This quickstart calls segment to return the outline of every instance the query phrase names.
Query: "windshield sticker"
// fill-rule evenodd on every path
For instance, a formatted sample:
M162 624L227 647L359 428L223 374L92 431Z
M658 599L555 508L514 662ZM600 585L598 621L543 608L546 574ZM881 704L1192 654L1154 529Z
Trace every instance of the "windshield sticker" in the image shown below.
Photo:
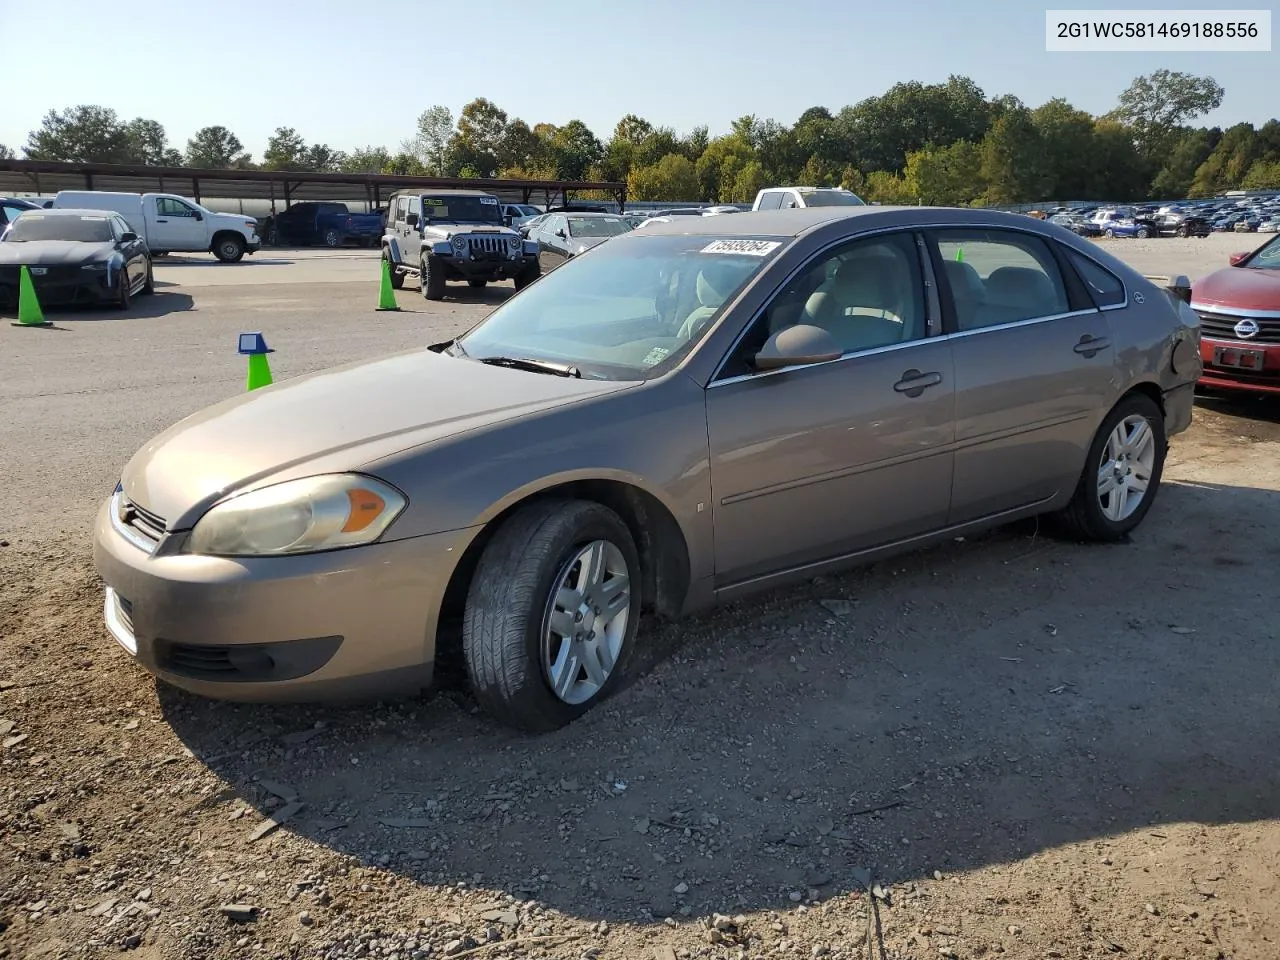
M498 200L493 197L485 197L483 196L479 198L480 203L490 205L498 205Z
M716 240L701 249L700 253L738 254L761 257L766 256L781 245L781 241L745 240Z
M83 221L92 222L105 222L107 218L100 216L82 216L79 218Z
M422 199L423 204L431 206L444 206L445 202L442 198L424 197Z
M661 347L653 347L642 361L642 364L647 367L653 366L663 361L671 352L669 349Z
M45 215L36 213L32 211L26 211L22 216L28 220L41 220L45 219Z

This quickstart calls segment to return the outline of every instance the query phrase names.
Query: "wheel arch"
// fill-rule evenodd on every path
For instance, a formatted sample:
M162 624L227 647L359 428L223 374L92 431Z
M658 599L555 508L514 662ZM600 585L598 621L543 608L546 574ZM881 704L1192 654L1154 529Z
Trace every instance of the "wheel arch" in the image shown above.
M248 248L248 242L242 233L234 229L224 227L215 231L211 239L210 246L210 250L215 249L220 242L229 237L234 237L243 247Z
M467 546L452 573L444 592L438 619L437 656L454 656L460 638L444 627L461 619L470 586L481 557L495 533L515 513L531 503L551 499L576 499L599 503L618 514L631 532L639 554L642 571L642 608L664 618L674 618L680 614L691 585L691 559L686 535L670 508L656 495L627 479L590 476L560 480L531 491L525 491L505 500L481 520L483 527Z

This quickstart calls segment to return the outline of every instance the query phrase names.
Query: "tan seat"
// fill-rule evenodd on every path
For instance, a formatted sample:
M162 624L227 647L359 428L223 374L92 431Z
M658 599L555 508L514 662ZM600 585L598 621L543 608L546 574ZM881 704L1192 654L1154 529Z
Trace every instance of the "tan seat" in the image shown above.
M734 271L726 269L723 264L709 263L700 270L696 278L695 288L699 305L692 310L683 323L678 334L681 339L691 339L709 322L736 286L737 275Z
M898 312L904 309L892 280L894 258L877 256L852 258L839 267L833 280L826 288L813 294L806 303L803 322L817 326L829 332L846 353L859 351L900 342L905 338L906 328Z

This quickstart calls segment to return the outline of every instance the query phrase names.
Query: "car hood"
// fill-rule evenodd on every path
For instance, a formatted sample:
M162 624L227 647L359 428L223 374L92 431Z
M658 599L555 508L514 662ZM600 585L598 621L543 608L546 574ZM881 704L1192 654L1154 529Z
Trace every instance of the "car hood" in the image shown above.
M114 252L114 244L110 242L95 243L63 240L0 242L0 264L53 265L73 265L92 260L105 259Z
M626 382L575 379L491 366L420 350L376 361L354 364L291 380L225 401L178 422L140 449L123 469L121 483L127 498L166 520L170 529L186 529L219 497L264 480L281 480L317 473L347 471L406 449L571 402L626 389Z
M517 232L504 226L476 223L464 224L443 224L431 225L424 228L423 235L424 239L448 239L457 234L489 234L505 236L518 236Z
M1280 311L1280 269L1263 269L1229 267L1217 271L1195 282L1192 293L1194 302L1230 308Z
M571 253L578 254L597 246L610 238L608 237L587 237L579 238L575 237L570 240L568 245Z

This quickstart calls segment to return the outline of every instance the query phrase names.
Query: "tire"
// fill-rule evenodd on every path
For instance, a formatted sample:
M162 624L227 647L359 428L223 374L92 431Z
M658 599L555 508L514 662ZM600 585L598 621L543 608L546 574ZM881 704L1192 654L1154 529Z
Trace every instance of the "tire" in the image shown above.
M1150 237L1150 231L1145 227L1139 227L1136 232L1136 237L1140 239L1146 239Z
M1103 542L1121 541L1142 522L1158 492L1167 450L1163 415L1155 402L1145 395L1136 393L1123 397L1103 421L1089 449L1085 465L1071 501L1056 518L1066 533L1076 539ZM1104 507L1101 487L1104 465L1114 464L1114 470L1109 472L1112 484L1120 474L1114 471L1128 471L1126 477L1140 478L1146 472L1146 485L1137 504L1124 505L1112 516ZM1150 432L1150 439L1132 461L1117 462L1113 434L1118 440L1122 424L1134 440L1133 431L1140 422L1145 422ZM1113 486L1111 492L1106 494L1108 507L1117 506L1115 498L1121 487Z
M446 286L443 271L435 257L431 255L425 255L421 261L421 270L420 274L421 290L424 297L429 300L439 301L444 298Z
M150 258L147 263L147 272L145 282L140 291L145 294L155 294L153 267Z
M1104 236L1109 239L1115 239L1115 234L1111 228L1107 228L1104 232Z
M548 500L522 507L498 529L482 554L468 593L463 624L463 645L467 671L477 700L497 721L527 732L547 732L572 722L619 687L626 675L639 620L641 571L637 550L627 526L615 512L593 501ZM575 589L582 570L580 555L594 548L610 558L604 563L606 588L624 568L629 586L614 619L607 623L605 641L580 639L575 648L584 659L565 662L563 656L575 642L555 632L551 622L557 618L570 630L582 628L593 636L597 604L584 605L585 617L572 618L566 610L553 618L556 599L567 589ZM614 665L606 671L601 660L585 660L603 648ZM562 696L552 689L552 677L565 678ZM588 661L596 666L594 680L585 673Z
M540 277L541 273L540 268L536 265L517 275L514 279L514 286L516 291L522 290Z
M390 279L392 288L396 290L402 289L404 282L404 274L396 270L394 264L391 260L389 249L384 247L382 251L382 260L390 265Z
M114 302L116 307L122 310L128 310L131 304L132 299L129 281L125 270L121 269L118 275Z
M330 248L338 248L342 246L344 242L342 234L337 229L330 228L325 231L322 238L325 245Z
M487 285L487 281L482 279L472 279L468 280L468 284L471 288L478 289L482 289Z
M228 263L233 262L239 262L245 254L246 246L244 239L236 234L228 234L217 239L214 244L213 253L219 261Z

